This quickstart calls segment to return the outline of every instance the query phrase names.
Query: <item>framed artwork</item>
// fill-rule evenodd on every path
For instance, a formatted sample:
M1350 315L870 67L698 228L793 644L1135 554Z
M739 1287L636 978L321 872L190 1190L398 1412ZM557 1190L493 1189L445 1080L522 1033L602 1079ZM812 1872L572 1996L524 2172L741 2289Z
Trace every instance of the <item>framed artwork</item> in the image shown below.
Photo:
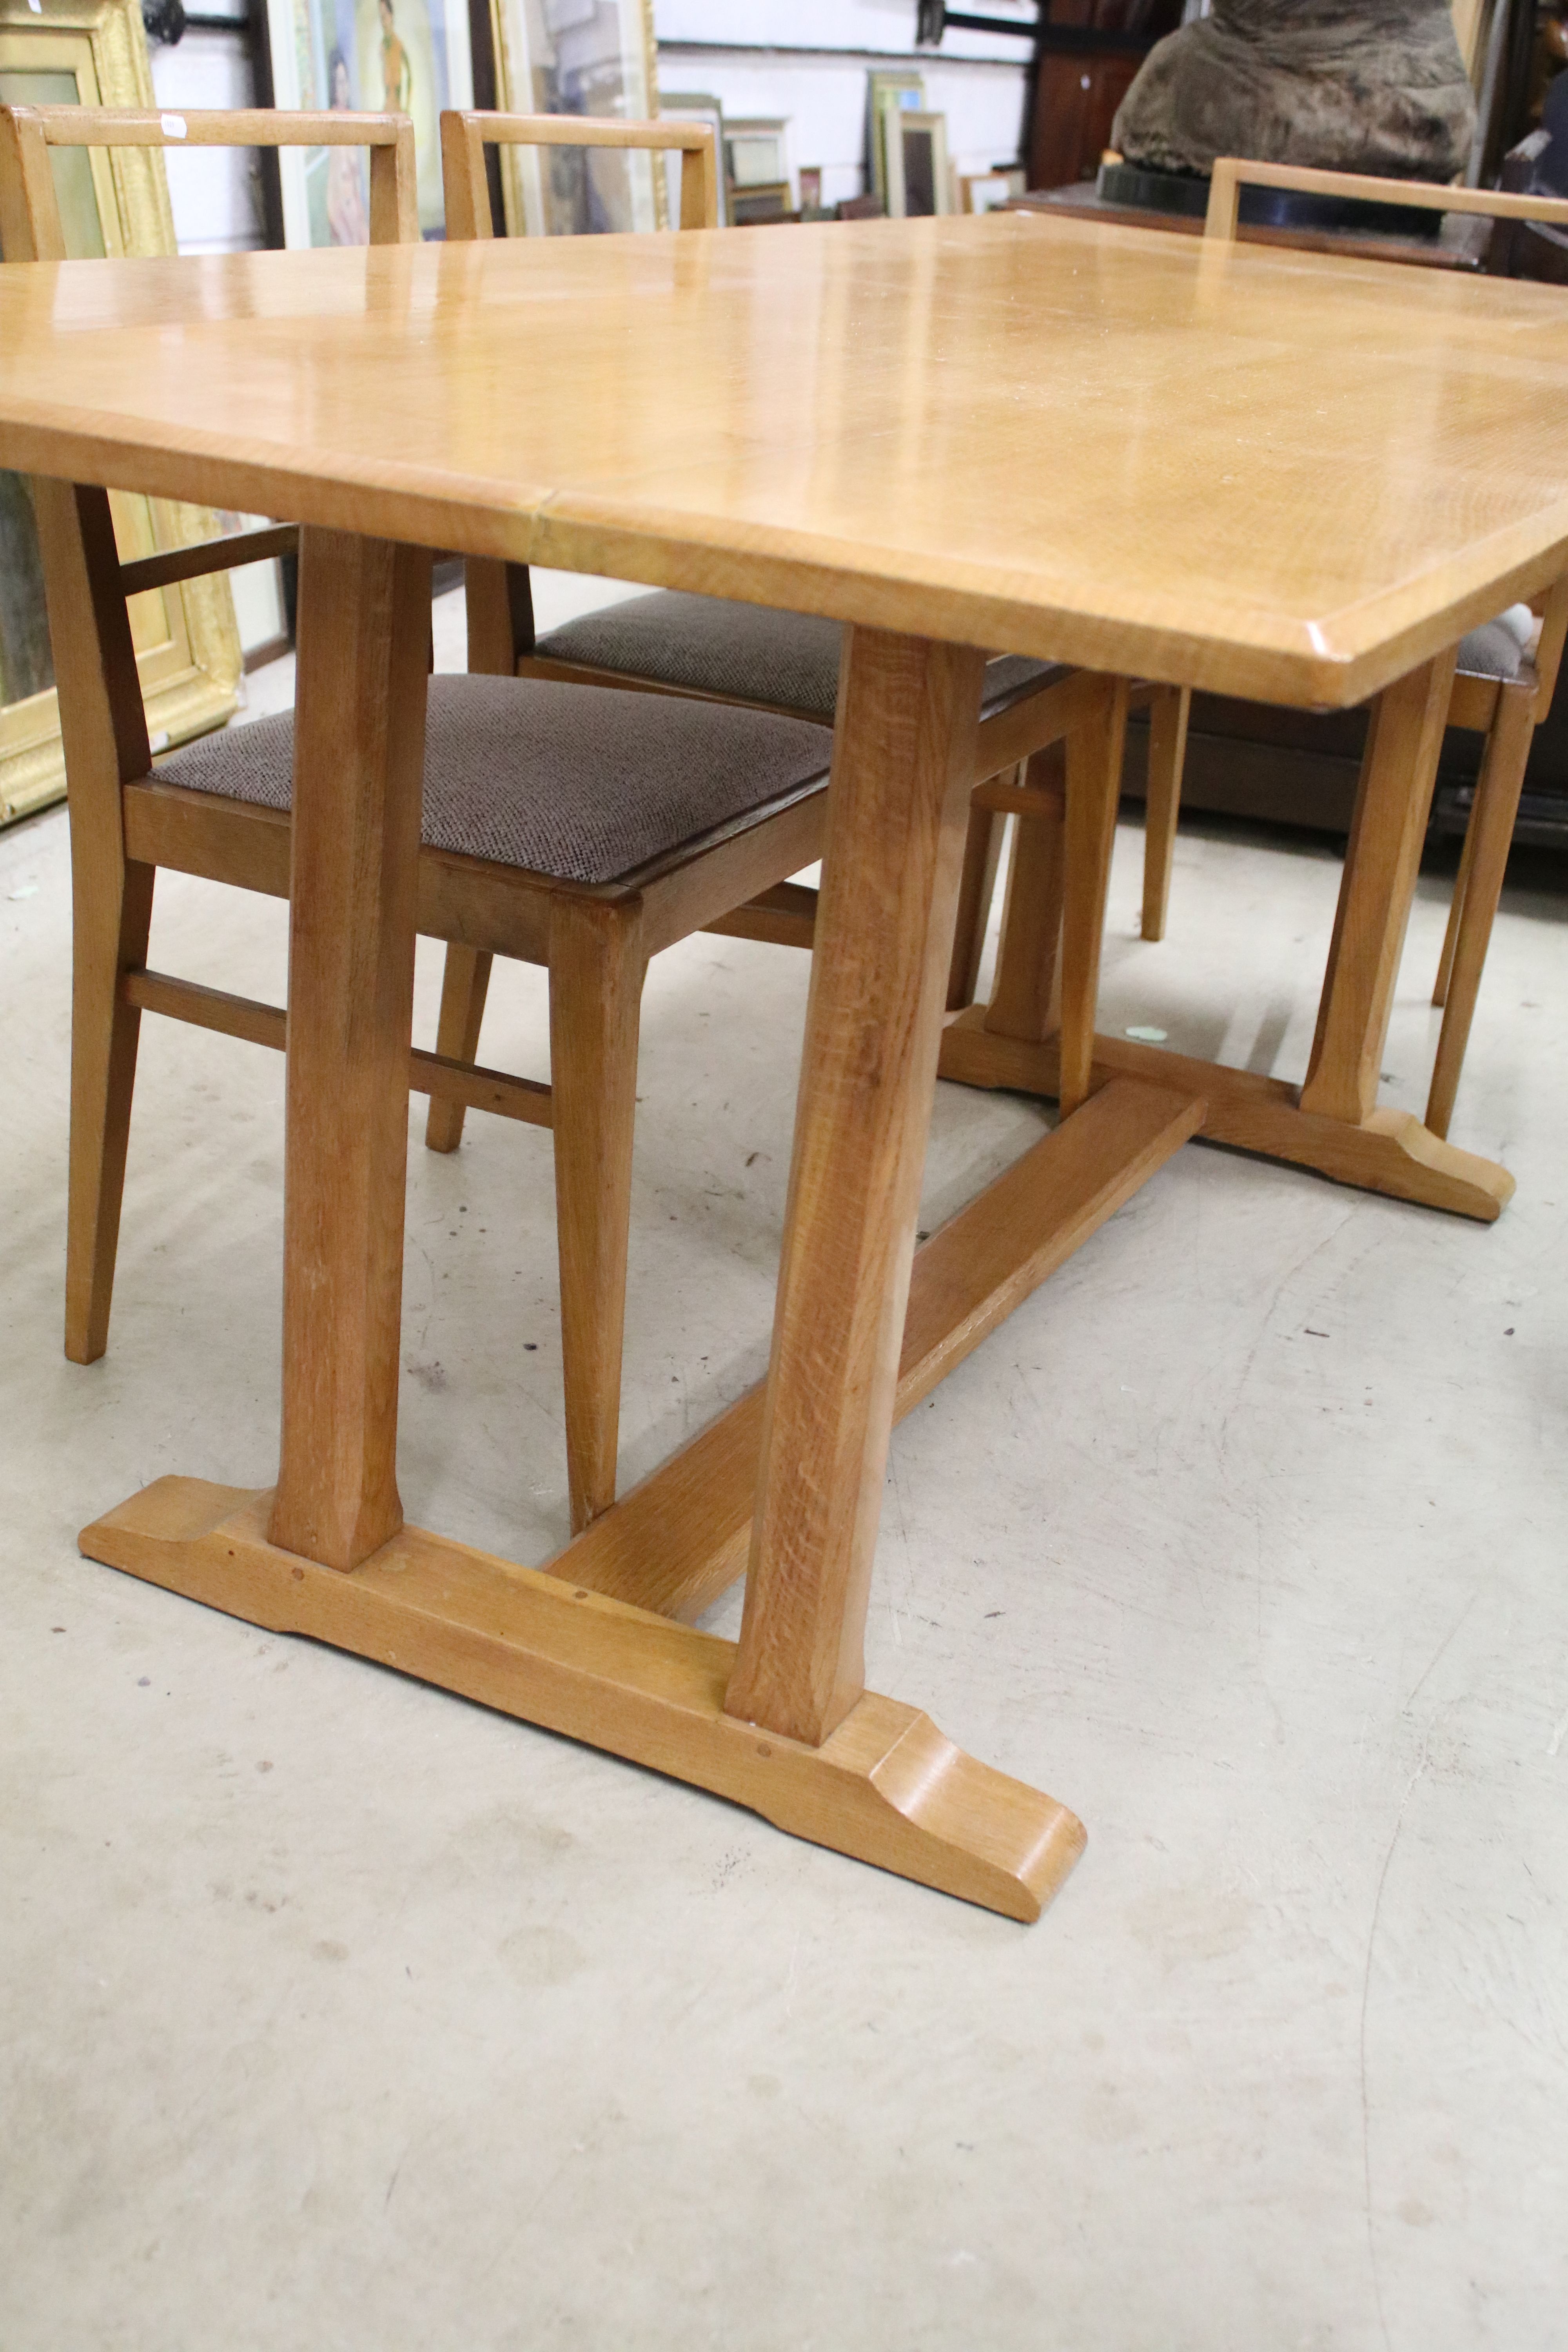
M487 68L493 72L494 106L504 111L650 120L659 115L652 0L489 0L492 58L476 64L476 88L484 88ZM509 235L645 230L667 226L670 217L664 159L609 150L514 149L500 150L500 192Z
M445 224L438 125L442 110L472 106L474 91L467 0L270 0L268 37L275 105L286 109L325 109L403 113L412 118L416 134L418 218L423 236L441 237ZM368 161L364 150L285 148L279 152L285 243L293 247L369 243Z
M923 217L949 214L953 208L944 114L905 109L889 117L888 127L887 170L888 177L887 208L889 215Z
M889 149L898 145L897 140L889 131L889 120L907 110L919 110L924 107L924 77L916 69L891 68L872 70L868 77L868 192L880 200L885 210L891 214L889 164Z
M58 799L64 791L64 769L37 544L28 485L16 474L0 474L0 821L7 821ZM136 0L0 0L0 102L154 108L142 19ZM219 575L136 596L129 611L153 749L158 751L220 725L236 708L240 651L229 581ZM97 150L52 150L51 162L69 257L173 254L176 248L162 153L157 149ZM204 510L116 491L110 498L120 552L125 561L214 536L215 520Z
M978 214L999 208L1025 193L1025 173L1020 168L998 167L987 173L965 174L959 178L959 211L968 214Z

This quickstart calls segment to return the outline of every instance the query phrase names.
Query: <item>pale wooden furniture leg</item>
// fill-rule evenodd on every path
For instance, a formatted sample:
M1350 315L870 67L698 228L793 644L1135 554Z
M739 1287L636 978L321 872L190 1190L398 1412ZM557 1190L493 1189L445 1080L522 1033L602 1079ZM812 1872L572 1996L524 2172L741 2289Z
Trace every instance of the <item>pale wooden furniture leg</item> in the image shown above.
M493 958L453 941L447 948L436 1051L443 1058L468 1063L476 1061ZM432 1151L451 1152L460 1145L466 1106L455 1099L432 1097L426 1120L425 1143Z
M957 1011L973 1003L994 887L1005 823L994 812L973 806L968 820L946 1001L948 1011ZM1016 772L1018 783L1023 782L1022 762Z
M1065 893L1062 921L1059 1099L1064 1116L1079 1108L1090 1089L1096 1011L1107 894L1120 794L1128 698L1127 681L1106 678L1103 712L1096 723L1076 730L1066 743Z
M1449 927L1458 934L1446 974L1445 1010L1426 1115L1426 1129L1442 1139L1447 1135L1489 940L1504 877L1537 716L1537 690L1532 684L1503 686L1472 808L1461 873Z
M830 782L828 850L821 887L743 1623L726 1707L732 1716L814 1746L825 1740L862 1696L863 1631L888 1448L974 757L983 665L978 652L854 627L846 631Z
M1061 1804L963 1755L919 1710L861 1689L860 1641L889 1429L1197 1129L1204 1101L1166 1086L1116 1079L988 1187L925 1246L910 1283L910 1255L961 857L981 670L978 655L917 640L854 632L845 670L784 1251L770 1378L575 1538L543 1574L415 1528L397 1528L348 1575L286 1546L268 1495L165 1477L82 1532L87 1555L256 1622L314 1636L730 1797L794 1832L1023 1920L1037 1917L1082 1850L1083 1827ZM324 1373L354 1404L365 1360L383 1365L402 1202L385 1190L397 1149L369 1118L394 1092L376 1058L390 1037L408 1050L408 989L391 950L412 929L400 879L417 832L417 802L386 742L367 758L363 714L350 705L333 748L324 710L310 711L312 741L357 777L317 818L342 817L344 866L383 868L347 908L356 985L331 985L299 954L290 1050L315 1044L335 1011L351 1081L349 1116L289 1132L290 1334L302 1286L344 1292L355 1264L376 1345L317 1330ZM285 1470L336 1496L382 1498L392 1414L363 1411L329 1446L285 1445ZM384 628L340 626L336 657L351 679L374 674L374 646L401 648L404 698L421 684L419 613L404 591L403 551L368 546L359 565L393 593ZM625 923L618 940L562 941L560 970L602 985L608 968L623 1011L611 1044L629 1067L641 941ZM296 1175L328 1166L341 1137L349 1238L325 1236L300 1216ZM741 1644L694 1632L642 1604L695 1613L731 1580L750 1550L752 1569ZM343 904L342 874L300 896L297 862L295 925ZM378 973L396 1003L362 1021ZM334 657L324 625L302 685ZM377 1235L356 1208L369 1191L384 1212Z
M1037 1041L1055 1034L1060 1019L1060 946L1066 884L1066 745L1059 741L1033 755L1026 764L1026 787L1039 813L1016 814L992 997L979 1013L987 1031Z
M573 1531L584 1529L615 1498L641 990L645 973L640 907L573 898L563 892L552 905L550 949L551 1055L568 1475Z
M1151 700L1150 711L1142 937L1151 941L1164 938L1191 704L1190 688L1157 688Z
M1377 699L1371 717L1312 1051L1300 1099L1302 1110L1362 1125L1374 1110L1382 1058L1452 688L1456 656L1452 649L1388 688Z
M395 1459L409 1062L431 562L429 551L310 528L302 531L290 897L281 1461L269 1531L273 1544L339 1570L353 1570L402 1526Z
M145 964L156 869L125 857L121 791L125 778L146 773L150 754L128 616L118 585L119 561L106 492L41 479L33 484L37 526L46 551L49 622L68 772L73 891L73 982L65 1350L69 1360L85 1364L103 1355L107 1342L138 1045L140 1011L123 997L123 974Z
M1477 808L1479 798L1479 782L1477 801L1473 801L1469 820L1467 824L1431 1002L1435 1007L1446 1005L1463 917L1464 900L1470 876L1475 846Z
M1373 712L1314 1049L1314 1097L1283 1080L1173 1054L1159 1046L1100 1034L1093 1041L1091 1086L1128 1076L1203 1098L1201 1137L1291 1162L1363 1188L1490 1223L1513 1194L1513 1178L1499 1164L1458 1150L1409 1113L1375 1108L1377 1074L1436 772L1454 661L1447 655L1387 691ZM942 1035L939 1073L953 1082L1059 1097L1062 1047L1051 1024L1017 1018L1004 1028L994 1003L956 1013ZM996 994L1009 965L1010 913L1005 919ZM1020 826L1020 837L1047 830L1037 823Z

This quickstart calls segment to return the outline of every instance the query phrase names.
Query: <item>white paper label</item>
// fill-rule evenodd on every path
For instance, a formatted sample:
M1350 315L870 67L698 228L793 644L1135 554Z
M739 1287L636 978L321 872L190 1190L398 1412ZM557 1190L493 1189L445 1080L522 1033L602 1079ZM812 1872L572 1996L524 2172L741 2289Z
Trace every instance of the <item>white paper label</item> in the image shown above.
M187 125L184 117L175 114L164 113L161 117L161 127L165 137L173 139L184 139L187 134Z

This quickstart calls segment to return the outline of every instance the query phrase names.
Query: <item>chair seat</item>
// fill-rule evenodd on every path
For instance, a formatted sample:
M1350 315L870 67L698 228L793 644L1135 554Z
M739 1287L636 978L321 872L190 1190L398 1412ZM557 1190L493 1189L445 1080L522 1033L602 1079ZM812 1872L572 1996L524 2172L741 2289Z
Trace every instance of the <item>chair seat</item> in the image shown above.
M662 591L626 601L566 624L538 640L533 650L538 657L649 680L663 686L811 714L830 725L836 709L843 624L686 592ZM1067 674L1063 666L1003 655L987 665L982 709L988 716L1019 693Z
M1458 646L1457 667L1459 674L1510 681L1519 677L1533 626L1533 616L1527 605L1510 606L1503 614L1467 634Z
M433 676L428 691L422 832L424 845L534 872L555 880L596 886L616 881L658 859L769 813L827 773L832 733L808 721L736 708L541 680L465 674ZM226 730L175 751L152 771L152 780L285 811L292 804L293 720L291 712Z

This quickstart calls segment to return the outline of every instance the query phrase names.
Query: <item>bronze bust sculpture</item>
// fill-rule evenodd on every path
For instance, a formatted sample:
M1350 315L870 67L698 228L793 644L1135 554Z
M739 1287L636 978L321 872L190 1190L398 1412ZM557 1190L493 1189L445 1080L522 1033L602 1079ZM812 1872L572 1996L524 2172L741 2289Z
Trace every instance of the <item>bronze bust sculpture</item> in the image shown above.
M1445 182L1462 170L1475 131L1475 99L1458 48L1447 0L1214 0L1213 13L1167 37L1150 53L1116 115L1111 139L1127 161L1159 172L1207 173L1221 154Z

